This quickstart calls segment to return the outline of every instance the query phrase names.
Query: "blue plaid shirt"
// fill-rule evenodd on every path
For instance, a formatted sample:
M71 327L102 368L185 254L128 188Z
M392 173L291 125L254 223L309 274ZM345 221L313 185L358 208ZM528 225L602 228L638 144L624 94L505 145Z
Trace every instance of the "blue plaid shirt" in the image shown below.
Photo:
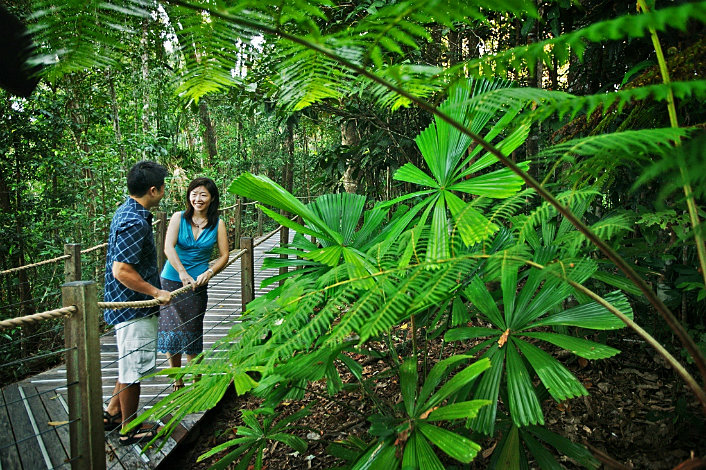
M160 288L156 248L151 224L152 220L152 214L134 199L128 197L127 201L118 208L112 220L108 244L105 277L104 300L108 302L116 302L146 300L152 300L151 296L136 292L126 287L113 276L112 267L114 261L131 264L144 280L156 287ZM105 309L104 314L105 320L110 326L136 318L145 317L159 312L159 307L141 308Z

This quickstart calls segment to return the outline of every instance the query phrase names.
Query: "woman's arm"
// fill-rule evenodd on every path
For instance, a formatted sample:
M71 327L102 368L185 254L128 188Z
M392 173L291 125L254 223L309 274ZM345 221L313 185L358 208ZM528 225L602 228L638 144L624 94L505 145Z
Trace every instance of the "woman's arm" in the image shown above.
M229 258L229 245L225 223L219 219L217 233L217 240L219 255L210 269L199 275L196 281L196 285L199 286L207 283L215 274L225 267Z
M171 218L170 221L165 238L165 244L164 251L167 258L172 267L177 271L184 286L194 284L194 279L188 273L180 260L175 248L177 243L180 225L181 223L181 212L175 212Z

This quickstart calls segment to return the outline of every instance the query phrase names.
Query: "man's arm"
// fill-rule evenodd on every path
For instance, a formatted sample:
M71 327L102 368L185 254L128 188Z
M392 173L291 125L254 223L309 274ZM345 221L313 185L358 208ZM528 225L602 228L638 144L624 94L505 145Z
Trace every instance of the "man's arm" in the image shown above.
M158 300L161 304L165 304L169 302L171 298L171 292L160 289L152 285L144 280L131 264L122 262L114 261L112 267L112 271L114 278L130 289L143 294L151 296Z

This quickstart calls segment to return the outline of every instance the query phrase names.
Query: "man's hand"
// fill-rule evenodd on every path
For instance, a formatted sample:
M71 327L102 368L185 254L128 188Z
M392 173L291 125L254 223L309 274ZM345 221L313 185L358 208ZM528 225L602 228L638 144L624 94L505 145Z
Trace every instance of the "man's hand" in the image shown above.
M159 305L164 305L168 304L171 300L171 292L163 290L158 290L156 295L154 295L154 298L161 304Z

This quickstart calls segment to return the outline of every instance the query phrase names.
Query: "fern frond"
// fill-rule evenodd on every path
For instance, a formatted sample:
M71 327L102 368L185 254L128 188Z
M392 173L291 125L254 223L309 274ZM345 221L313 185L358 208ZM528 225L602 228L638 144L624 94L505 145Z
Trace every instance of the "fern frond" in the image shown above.
M668 149L672 149L675 142L687 137L690 131L682 128L661 128L659 129L647 129L631 131L615 132L609 134L595 135L567 141L550 147L540 152L538 158L554 159L574 162L574 157L591 157L597 155L611 160L624 159L628 162L640 157L647 158L651 154L660 154Z
M29 17L30 22L38 22L28 28L39 46L31 62L50 65L42 71L51 83L63 75L93 67L108 67L117 64L120 56L128 51L128 43L121 39L126 35L136 34L140 29L140 21L148 19L153 6L151 2L140 0L129 0L125 2L111 3L100 0L54 2L43 0L36 0L33 6L34 13Z
M527 205L528 201L537 194L531 189L526 189L506 199L499 200L492 206L492 210L487 215L488 220L492 223L498 224L511 218L525 206Z
M536 65L540 61L551 68L555 57L561 65L568 60L570 53L575 54L582 59L587 43L621 39L643 37L649 34L650 28L662 33L670 27L683 31L690 19L706 23L706 2L695 2L658 10L645 14L626 15L618 18L592 24L585 28L550 39L525 46L516 47L495 55L488 55L465 63L463 67L474 76L492 77L504 74L508 69L523 70L526 66L532 74Z
M513 228L516 232L521 244L528 238L530 232L534 232L535 227L539 225L544 221L546 222L557 215L556 209L547 202L543 202L542 204L528 215L523 215L513 218ZM581 190L567 191L557 195L557 200L566 205L573 204L592 198L600 193L592 189L583 189Z
M625 212L606 217L602 219L590 226L591 230L603 240L609 240L618 234L633 230L633 225L635 217L633 214ZM555 241L556 244L566 246L568 254L575 255L583 244L587 242L584 236L576 230L567 232L563 237L558 237Z

